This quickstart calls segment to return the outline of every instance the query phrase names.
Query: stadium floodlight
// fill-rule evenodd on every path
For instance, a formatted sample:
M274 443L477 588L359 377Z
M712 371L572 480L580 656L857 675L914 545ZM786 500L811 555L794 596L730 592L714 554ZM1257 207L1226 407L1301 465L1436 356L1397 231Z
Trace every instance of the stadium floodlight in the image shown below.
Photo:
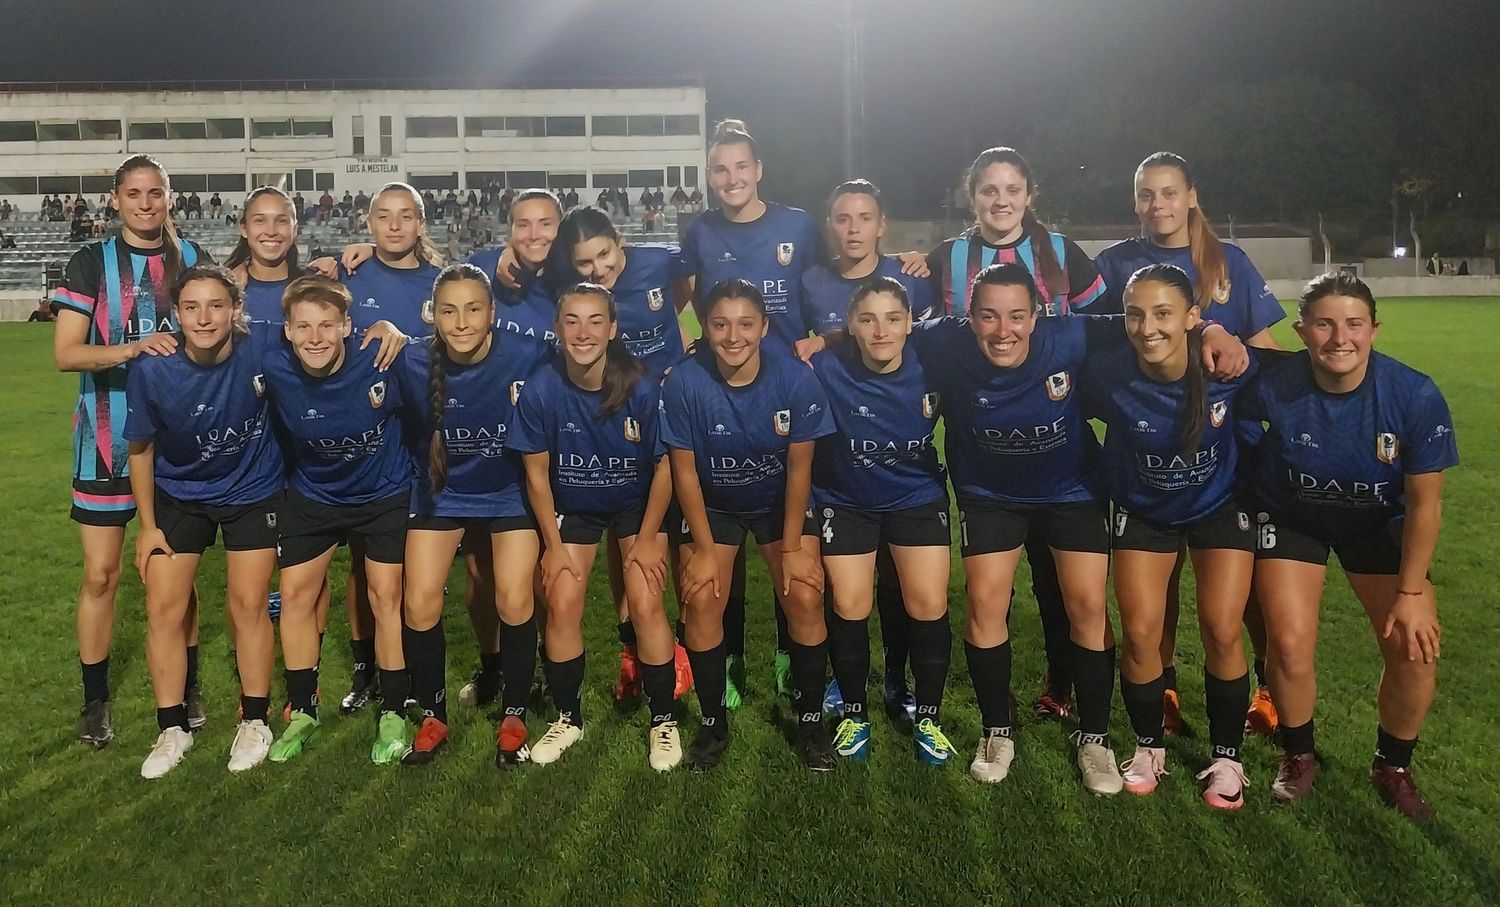
M1393 258L1403 258L1407 256L1408 250L1406 246L1394 246L1393 253Z

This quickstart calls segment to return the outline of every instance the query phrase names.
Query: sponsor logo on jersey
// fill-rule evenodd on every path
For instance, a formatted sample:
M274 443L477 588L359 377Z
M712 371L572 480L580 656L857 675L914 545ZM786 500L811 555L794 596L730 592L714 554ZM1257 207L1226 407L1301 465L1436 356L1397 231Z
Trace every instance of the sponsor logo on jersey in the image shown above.
M424 322L430 324L434 323L435 316L433 300L429 298L423 302L421 309L421 316Z
M193 413L194 416L207 414L212 412L216 409L212 404L200 403L195 406Z
M1069 394L1071 390L1071 378L1069 372L1064 371L1048 376L1045 381L1046 390L1049 399L1055 402L1064 400Z
M1382 432L1377 434L1376 449L1377 458L1383 463L1392 464L1399 455L1400 446L1398 437L1394 433Z
M720 436L728 436L732 435L732 431L727 428L725 424L721 423L716 423L709 431L709 435Z
M374 297L367 297L360 305L361 307L370 308L378 308L379 306Z
M938 408L940 400L940 395L936 392L928 392L923 395L921 402L921 409L923 417L928 420L935 418Z
M627 440L633 443L638 443L641 438L641 430L640 423L635 419L631 417L626 417L623 423L624 435Z
M657 311L661 310L664 304L664 293L662 289L654 287L647 291L647 296L648 308L652 311Z
M1292 439L1292 443L1301 446L1314 449L1320 449L1320 444L1308 433L1304 432L1299 434Z
M1139 433L1156 433L1157 430L1151 426L1149 422L1145 420L1139 420L1133 425L1133 430Z
M1227 401L1218 401L1211 404L1209 414L1212 425L1216 428L1221 427L1225 420L1227 413Z
M779 264L785 267L790 265L795 253L795 244L791 242L782 242L777 244L777 257Z
M778 435L785 436L789 435L791 428L791 423L790 410L783 409L775 412L773 420L775 430Z
M381 408L384 402L386 395L386 382L383 380L377 382L368 389L368 397L371 407L377 409Z
M877 418L876 414L872 412L869 406L861 404L854 410L853 415L865 418Z
M254 392L257 397L263 397L266 392L266 383L264 374L258 374L252 377L252 385Z
M516 405L525 382L524 380L518 380L511 383L509 391L510 400L512 405Z

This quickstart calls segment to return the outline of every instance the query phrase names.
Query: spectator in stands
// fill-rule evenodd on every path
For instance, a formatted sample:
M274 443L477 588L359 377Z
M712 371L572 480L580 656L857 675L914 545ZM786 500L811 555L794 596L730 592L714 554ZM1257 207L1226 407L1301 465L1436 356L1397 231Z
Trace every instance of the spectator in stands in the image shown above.
M52 200L50 195L44 195L39 211L40 219L45 220L49 218L51 209Z
M331 218L334 205L334 199L330 192L325 189L318 202L318 209L317 222L320 224L327 224Z
M472 211L477 211L480 205L477 193L472 189L470 189L466 196L465 205Z
M457 214L459 203L455 190L450 189L446 194L442 202L441 216L447 219L453 219Z
M226 225L233 226L239 223L240 217L240 205L234 205L229 213L225 215L225 219Z
M580 203L580 198L576 188L570 188L564 199L565 210L575 207Z
M427 190L422 193L422 198L424 209L424 217L430 223L434 222L438 219L440 204L437 198L431 190Z
M85 214L89 211L89 207L84 197L80 194L73 201L70 207L71 213L76 216L80 214Z
M630 215L630 201L628 191L623 187L616 190L615 197L615 201L620 213L621 219L628 219Z
M680 185L675 188L671 198L671 203L675 208L682 209L688 204L688 196Z
M92 221L85 210L76 209L72 219L69 240L77 243L88 239L92 230Z
M39 301L37 308L31 312L27 320L28 323L39 322L51 322L55 320L51 312L48 300L43 300Z
M663 211L666 205L666 198L663 189L659 187L654 191L653 201L653 205L659 212Z
M211 197L209 201L209 214L211 219L217 220L222 216L223 208L222 198L217 191Z
M0 250L17 248L15 238L0 229Z
M346 215L354 210L354 199L352 193L346 190L341 200L341 204Z
M1430 257L1426 265L1427 273L1436 276L1441 274L1441 261L1438 253L1434 251Z
M1470 269L1468 259L1462 259L1459 264L1456 272L1457 276L1470 276Z
M654 197L651 188L643 188L638 200L638 204L643 210L643 215L645 209L652 207Z
M91 238L100 238L107 237L109 230L108 224L105 218L102 214L96 213L91 228Z
M701 210L703 202L703 197L699 188L695 187L689 198L688 202L690 210L695 211Z
M188 200L187 206L188 216L193 219L197 219L201 220L203 216L203 205L202 200L197 191L193 191Z
M370 203L370 199L362 190L354 196L354 209L357 215L362 218L368 213Z
M53 222L61 222L65 219L63 198L59 195L55 195L52 199L51 207L48 213L48 219Z
M306 215L306 205L304 197L299 191L293 197L293 201L297 218L300 224L305 224L307 220Z
M177 220L185 220L187 211L187 200L185 195L181 191L177 192L173 207L173 212Z
M0 221L9 221L13 209L8 199L0 200Z

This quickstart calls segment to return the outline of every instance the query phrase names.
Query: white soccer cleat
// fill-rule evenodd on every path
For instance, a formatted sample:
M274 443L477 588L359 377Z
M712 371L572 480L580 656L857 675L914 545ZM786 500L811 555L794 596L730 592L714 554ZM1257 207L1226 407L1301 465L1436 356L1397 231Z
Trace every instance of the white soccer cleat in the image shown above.
M970 775L977 781L984 783L997 783L1003 781L1008 775L1015 753L1015 745L1013 739L1002 735L998 729L986 728L982 733L972 762L969 767Z
M243 772L258 766L267 758L274 736L271 730L263 720L240 721L231 747L227 770L233 773Z
M193 737L190 732L179 727L170 727L161 732L141 767L141 776L145 779L152 780L162 777L174 768L183 758L193 744Z
M670 771L679 765L684 757L677 721L667 721L650 728L648 735L648 762L651 768L658 772Z
M537 764L549 764L558 760L566 750L581 739L584 733L583 728L573 723L568 715L564 714L551 724L545 733L530 750L530 761Z

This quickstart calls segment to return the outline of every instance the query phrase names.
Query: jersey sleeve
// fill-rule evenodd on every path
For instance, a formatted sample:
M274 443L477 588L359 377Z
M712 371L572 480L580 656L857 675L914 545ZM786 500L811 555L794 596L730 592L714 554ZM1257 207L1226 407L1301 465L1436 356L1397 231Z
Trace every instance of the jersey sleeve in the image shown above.
M1105 292L1105 281L1091 258L1071 239L1064 239L1065 268L1067 273L1069 289L1069 306L1074 309L1086 309L1099 299Z
M662 435L662 398L660 385L643 378L637 381L635 410L638 415L642 433L641 444L643 450L648 451L652 460L658 460L666 454L666 445Z
M1085 345L1091 350L1103 350L1119 344L1128 343L1128 338L1125 332L1123 314L1097 314L1092 309L1086 314L1080 314L1071 319L1081 323Z
M507 448L523 453L538 453L549 449L548 438L546 390L550 383L540 379L527 381L521 391L507 428L505 443Z
M830 256L825 231L820 229L812 217L804 212L804 239L811 254L804 258L802 269L804 273L815 266L826 264L830 261Z
M699 220L703 215L701 214L695 217L683 234L679 251L688 269L690 275L696 277L701 270L698 233L700 229ZM706 288L697 288L699 294L706 292Z
M683 368L677 368L667 375L663 384L660 411L660 431L662 442L666 447L689 450L695 447L692 423L692 410L688 385Z
M1231 254L1226 247L1226 253L1232 256L1231 292L1238 297L1245 309L1244 340L1283 320L1287 316L1280 302L1270 289L1268 284L1245 254L1236 248Z
M932 318L915 323L907 341L918 357L924 364L935 363L957 343L962 339L960 335L969 333L969 319L949 315Z
M54 315L64 308L92 318L102 278L101 258L94 243L75 251L67 264L63 281L54 291L50 300L50 307Z
M933 310L933 318L951 313L951 299L947 298L943 292L944 276L947 270L947 260L950 254L951 242L945 241L929 252L926 258L929 274L926 280Z
M1408 474L1418 474L1438 472L1457 465L1459 461L1451 413L1442 394L1430 379L1426 379L1407 405L1406 436L1400 440L1407 448L1402 454L1403 471Z
M931 281L927 279L910 279L908 284L910 308L914 322L921 322L936 318L942 314L937 307Z
M212 265L216 263L211 254L207 249L197 242L192 240L187 240L187 243L191 245L195 251L196 257L195 263L199 265Z
M1094 261L1094 265L1103 283L1103 290L1097 298L1086 306L1076 306L1080 309L1085 309L1091 314L1123 314L1123 288L1128 276L1122 273L1113 253L1120 245L1116 244L1104 249Z
M124 436L127 441L145 441L155 437L161 425L151 395L151 364L148 359L127 370L126 389L127 411Z
M671 279L676 280L694 276L695 268L692 262L688 257L683 246L675 244L666 244L664 247L667 253L667 269Z
M792 443L813 440L834 433L835 427L826 393L810 367L798 361L792 368L793 379L791 388L791 427L789 439Z

